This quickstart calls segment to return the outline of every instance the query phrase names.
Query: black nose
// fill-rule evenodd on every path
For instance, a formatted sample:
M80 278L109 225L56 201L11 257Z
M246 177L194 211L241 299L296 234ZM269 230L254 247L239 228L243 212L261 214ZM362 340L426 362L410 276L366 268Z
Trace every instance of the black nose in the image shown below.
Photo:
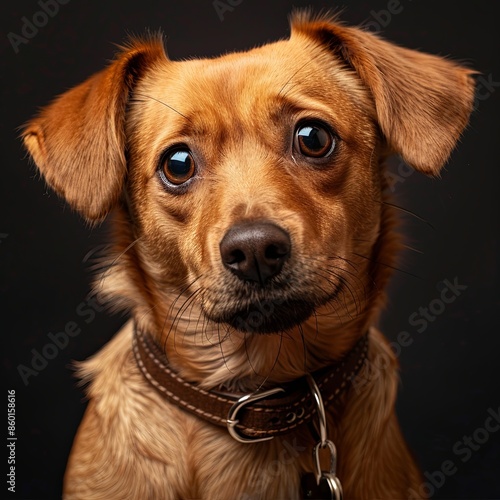
M291 241L287 232L275 224L267 222L240 223L229 229L220 243L220 252L222 261L225 267L235 274L240 280L257 282L263 285L281 272L284 262L289 258L291 250Z

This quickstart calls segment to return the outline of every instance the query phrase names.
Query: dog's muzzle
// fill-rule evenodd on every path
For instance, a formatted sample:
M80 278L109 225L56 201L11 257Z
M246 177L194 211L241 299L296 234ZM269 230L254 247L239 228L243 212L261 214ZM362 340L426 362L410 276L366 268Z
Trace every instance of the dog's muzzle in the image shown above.
M227 301L222 310L218 310L211 318L229 324L238 330L250 333L275 333L289 329L306 320L314 312L314 304L305 297L298 297L296 293L292 295L293 283L291 268L288 264L292 253L292 241L288 232L273 222L262 220L237 223L228 229L220 243L220 258L225 269L233 276L234 302L232 307Z

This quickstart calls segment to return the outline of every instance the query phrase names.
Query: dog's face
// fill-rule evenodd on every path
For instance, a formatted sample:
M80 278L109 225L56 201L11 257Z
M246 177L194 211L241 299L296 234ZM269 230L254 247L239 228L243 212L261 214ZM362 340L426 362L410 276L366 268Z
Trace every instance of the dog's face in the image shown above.
M197 60L180 63L166 62L145 76L135 90L128 124L130 177L129 182L130 203L146 260L159 263L154 282L181 287L188 283L206 318L245 331L272 333L291 328L309 318L316 309L340 295L348 294L349 283L358 290L360 284L350 282L356 253L364 254L377 238L381 208L381 196L378 137L374 106L356 78L323 49L295 40L265 46L242 55L231 55L211 61Z
M291 38L246 52L209 60L169 61L159 40L132 42L109 68L59 98L27 127L24 140L47 181L90 220L100 219L113 207L118 207L122 224L120 250L127 262L114 280L115 295L128 297L132 307L142 307L140 317L150 316L159 336L167 337L172 328L208 337L207 331L216 331L219 339L287 332L290 336L299 335L322 351L341 326L346 348L356 340L347 324L361 335L375 315L395 246L389 237L389 218L384 203L382 161L388 154L397 153L418 170L437 175L467 122L474 98L471 71L436 57L396 47L372 35L325 20L311 20L299 15L293 22Z

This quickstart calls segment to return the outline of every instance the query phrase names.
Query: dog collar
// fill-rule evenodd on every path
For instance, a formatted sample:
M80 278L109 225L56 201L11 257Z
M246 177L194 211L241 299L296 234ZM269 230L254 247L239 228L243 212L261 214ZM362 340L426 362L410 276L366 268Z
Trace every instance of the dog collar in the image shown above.
M217 426L226 427L233 438L240 442L255 442L269 440L276 436L288 433L300 426L311 421L317 412L314 395L311 391L306 376L265 391L248 394L238 394L212 390L206 390L180 377L170 366L167 358L150 334L140 331L135 325L133 340L133 351L139 369L151 385L170 402L195 415ZM335 403L357 374L366 360L368 349L368 336L366 333L341 360L311 374L323 396L325 407Z

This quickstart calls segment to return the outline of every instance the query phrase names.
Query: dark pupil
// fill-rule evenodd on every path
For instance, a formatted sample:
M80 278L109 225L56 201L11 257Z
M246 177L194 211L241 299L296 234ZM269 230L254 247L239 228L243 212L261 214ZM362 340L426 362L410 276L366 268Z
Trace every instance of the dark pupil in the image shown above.
M169 158L168 163L168 168L170 173L175 177L183 178L190 173L191 167L191 158L188 152L182 151L177 151Z
M308 150L312 151L316 151L320 150L324 148L328 141L328 137L326 131L320 128L309 126L305 126L299 130L298 134L303 144Z

